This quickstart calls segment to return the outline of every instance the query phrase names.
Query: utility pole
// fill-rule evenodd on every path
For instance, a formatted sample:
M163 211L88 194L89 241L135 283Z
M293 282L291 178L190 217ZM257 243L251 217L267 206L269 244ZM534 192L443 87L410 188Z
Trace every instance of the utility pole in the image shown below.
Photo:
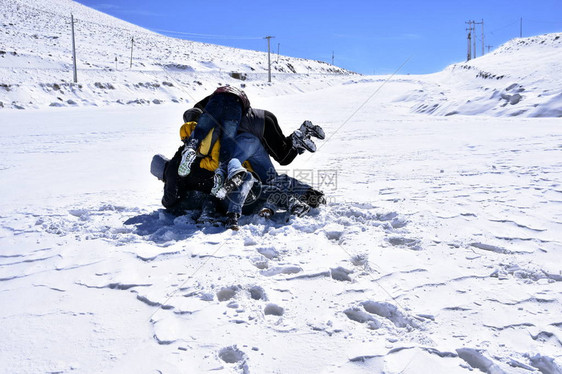
M520 38L522 38L522 32L523 24L523 20L521 16L520 21Z
M331 64L334 65L334 59L335 55L334 57L334 51L332 51L332 59Z
M488 50L488 54L490 51L490 49L494 46L490 45L487 45L486 47Z
M475 23L477 22L472 21L472 43L474 46L474 48L472 50L472 58L476 58L476 27Z
M482 18L481 23L481 30L482 40L481 38L482 46L482 57L485 53L485 49L484 34L484 21Z
M476 34L476 25L479 24L483 26L481 26L482 36L482 55L484 55L484 43L483 24L483 20L480 22L478 22L472 21L473 25L473 35L474 53L474 57L476 57L476 45L477 41Z
M469 32L467 38L468 38L467 61L477 57L476 48L477 39L476 34L476 25L479 24L481 25L482 50L482 56L485 52L484 41L484 22L483 18L481 22L477 22L472 20L465 22L469 27L465 30Z
M472 58L472 40L471 42L472 37L473 27L473 22L475 21L467 21L466 24L468 24L468 28L465 30L468 31L467 40L468 41L467 48L467 61L470 61Z
M270 39L275 37L273 36L267 36L263 39L267 39L268 43L268 81L270 84L271 80L271 66L270 49Z
M134 40L133 36L131 39L131 51L130 64L130 68L132 68L133 51Z
M74 25L74 21L73 14L71 14L71 23L72 37L72 41L73 61L73 79L74 83L77 83L77 68L76 57L75 40Z
M471 29L469 29L468 38L468 46L467 57L467 61L470 61L472 58L472 54L471 45L472 47L471 38Z

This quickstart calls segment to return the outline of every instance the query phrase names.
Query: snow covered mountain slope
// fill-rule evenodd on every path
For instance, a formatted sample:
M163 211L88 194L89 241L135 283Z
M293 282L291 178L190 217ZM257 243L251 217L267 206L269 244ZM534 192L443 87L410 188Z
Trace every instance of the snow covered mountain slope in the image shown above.
M0 16L3 36L0 40L0 108L26 108L92 106L113 104L150 105L168 102L192 103L210 92L219 84L241 85L250 95L264 97L319 89L348 81L353 73L326 63L283 56L274 56L272 66L274 85L267 84L267 53L232 48L165 37L69 0L39 0L31 3L21 0L2 0ZM421 76L395 76L392 81L409 81L418 84L418 89L404 92L397 100L402 101L416 112L438 115L474 115L546 117L561 117L562 110L562 32L512 40L491 53L465 63L453 64L440 73ZM74 14L77 51L78 83L73 83L72 47L70 13Z
M69 0L39 0L31 2L20 0L1 0L0 5L0 23L2 30L0 41L0 108L39 108L49 106L80 106L114 104L159 104L165 102L191 102L204 96L220 84L244 85L249 92L266 96L294 92L328 86L339 76L354 74L323 62L274 55L272 61L272 74L277 84L274 88L267 86L267 53L225 47L166 37L128 23ZM73 84L71 13L74 14L78 84ZM307 79L311 74L318 79Z
M470 115L483 114L495 116L556 117L562 117L562 32L531 37L514 39L503 45L493 52L467 62L451 65L442 72L422 77L423 87L403 97L404 100L415 102L414 111L422 113L431 113L437 115L448 115L459 114Z

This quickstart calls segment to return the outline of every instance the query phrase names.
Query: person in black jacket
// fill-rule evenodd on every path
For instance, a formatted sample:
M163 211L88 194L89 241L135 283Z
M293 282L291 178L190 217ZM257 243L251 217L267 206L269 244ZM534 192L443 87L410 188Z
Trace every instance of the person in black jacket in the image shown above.
M231 154L241 164L248 160L253 166L254 175L259 178L260 183L269 184L275 181L279 184L285 176L279 176L268 156L269 155L282 166L290 164L296 156L306 151L315 152L316 146L310 137L325 139L325 132L320 126L314 125L306 119L300 127L288 136L284 135L276 117L272 112L260 109L250 108L243 117L239 126L236 144ZM197 123L193 131L197 131L202 117L203 110L212 96L208 96L183 113L184 124ZM325 201L323 195L320 191L299 189L303 191L302 199L314 208ZM201 182L199 176L199 170L196 164L197 177L194 175L190 184L209 184L208 172ZM219 135L212 133L205 153L198 156L202 157L211 152ZM192 138L184 133L182 140ZM211 170L215 169L206 164L204 168ZM254 136L243 136L248 133ZM169 170L169 174L175 171ZM287 184L286 180L282 183Z
M245 143L236 145L229 154L240 164L248 160L253 165L254 173L262 184L280 183L287 184L287 182L280 182L285 177L279 176L267 154L283 166L290 164L296 156L306 151L315 152L317 147L310 137L325 139L325 132L320 126L314 125L309 120L304 121L300 127L288 136L285 136L275 115L269 111L250 107L242 118L238 130L237 143ZM193 109L188 109L184 114L184 122L194 121L198 123L195 129L199 128L199 123L203 117L198 118L197 113L204 110L212 96L209 96L194 105ZM302 198L314 208L325 201L322 193L313 189L304 191L301 187L302 193ZM253 135L253 137L243 137L244 132ZM213 136L213 143L218 137ZM222 138L221 140L221 156L222 154Z
M269 155L282 165L287 165L299 154L307 150L314 152L317 148L310 138L312 136L322 139L326 136L320 126L312 125L311 121L306 121L289 136L285 136L280 128L275 116L269 111L250 108L242 120L236 140L236 146L232 156L241 162L250 161L253 176L258 178L256 185L261 192L261 202L266 202L263 216L269 216L273 214L277 205L299 216L305 214L310 209L326 203L323 193L286 175L278 175L269 157ZM172 212L179 202L185 200L191 191L200 191L204 194L195 199L200 200L212 191L214 171L217 166L218 155L221 151L214 145L219 138L214 134L207 138L205 148L200 148L198 156L200 161L193 163L190 174L184 177L179 177L178 170L186 145L182 145L174 157L170 161L157 154L153 160L153 174L165 182L162 204ZM180 134L182 140L189 139L198 126L202 110L198 109L205 103L198 103L195 107L186 111L183 116L184 122ZM237 200L246 198L235 193L224 203L228 204L227 217L236 227L241 207L240 203L232 204ZM243 178L244 185L250 185L249 174Z
M314 125L309 121L304 121L300 128L296 130L288 136L284 135L274 114L266 110L250 108L241 121L238 132L247 132L253 134L259 139L269 155L282 166L290 164L298 154L302 154L307 150L311 152L316 152L316 146L310 137L315 137L321 140L325 138L325 134L323 130L320 126Z
M222 186L227 176L227 171L229 177L239 173L245 173L245 169L231 170L227 170L227 166L235 146L234 138L236 135L242 117L247 113L250 108L250 103L246 95L243 91L231 86L225 86L217 88L201 105L203 113L199 119L197 127L186 141L186 145L182 153L182 158L178 167L178 174L181 178L187 176L191 171L191 166L196 157L198 147L203 140L211 130L220 132L221 145L219 161L219 166L215 171L212 195L216 194Z

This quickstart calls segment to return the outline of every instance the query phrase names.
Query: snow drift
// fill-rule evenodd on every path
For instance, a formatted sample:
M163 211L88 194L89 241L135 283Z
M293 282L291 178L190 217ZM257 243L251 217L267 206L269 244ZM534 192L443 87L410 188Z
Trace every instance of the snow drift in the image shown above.
M453 115L457 114L474 115L544 117L562 117L562 32L511 40L493 52L465 63L459 63L450 66L440 73L422 78L424 87L403 99L415 102L414 111L439 115Z

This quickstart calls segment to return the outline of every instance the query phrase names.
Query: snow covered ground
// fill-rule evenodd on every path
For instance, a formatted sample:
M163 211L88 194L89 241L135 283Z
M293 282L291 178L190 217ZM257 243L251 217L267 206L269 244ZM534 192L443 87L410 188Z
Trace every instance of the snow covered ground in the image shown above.
M0 177L0 373L470 373L562 373L562 205L561 50L559 33L515 40L484 57L427 76L361 77L318 62L284 58L298 73L276 72L273 84L263 83L263 54L164 38L65 0L40 0L31 5L19 0L1 0L4 33L0 63ZM328 139L318 142L318 153L301 155L289 168L279 168L324 190L330 203L299 219L243 217L240 232L196 224L190 216L175 217L165 213L160 204L163 185L148 172L153 153L172 155L179 145L178 131L183 111L220 83L243 84L254 106L274 111L287 134L307 119L324 127ZM110 58L80 73L82 88L60 80L62 74L73 77L65 59L70 40L62 42L68 6L92 31L88 56L114 56L113 33L117 28L142 32L160 48L145 48L141 67L112 71ZM52 35L51 59L44 55L44 35ZM234 70L249 74L246 81L235 80L224 72ZM189 63L178 51L195 45ZM172 64L183 67L175 70L161 66ZM210 59L218 68L204 68Z
M558 373L562 357L561 271L562 135L559 119L526 119L475 117L434 117L413 114L392 99L404 89L404 83L387 85L342 127L358 104L381 86L377 83L364 83L302 94L256 100L276 113L287 132L306 118L324 126L329 137L315 155L302 155L288 172L319 185L329 195L329 205L287 223L243 216L241 232L196 226L190 217L173 218L159 206L162 185L147 172L151 156L158 151L171 155L180 141L176 137L183 106L54 109L4 112L1 144L0 291L2 295L0 368L2 373L79 372L181 373L220 370L227 372L334 372L439 373L468 372L470 366L513 373Z

